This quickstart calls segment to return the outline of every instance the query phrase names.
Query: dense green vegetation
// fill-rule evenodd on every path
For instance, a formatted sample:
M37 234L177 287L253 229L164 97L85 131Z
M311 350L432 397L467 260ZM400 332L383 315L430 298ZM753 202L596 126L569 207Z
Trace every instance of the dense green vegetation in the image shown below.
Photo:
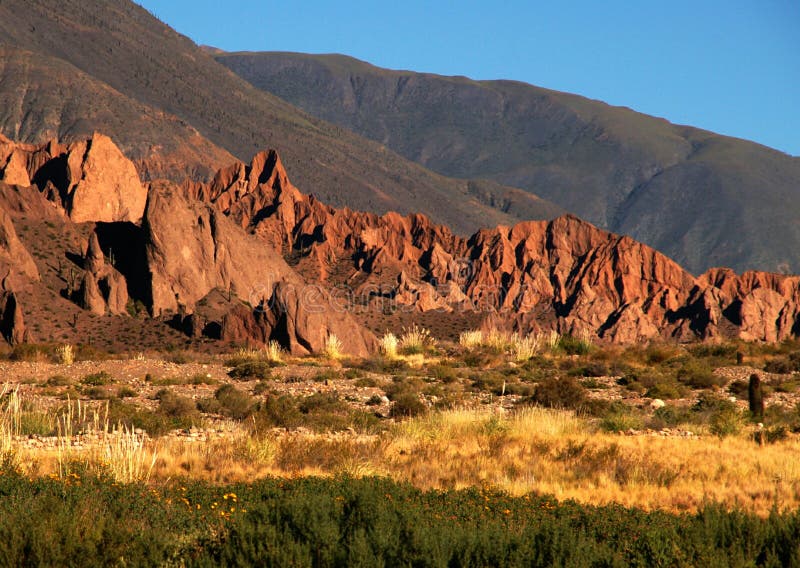
M618 506L592 507L535 496L516 498L484 489L429 493L383 479L268 479L251 484L224 487L191 482L155 489L142 485L122 485L98 478L72 475L65 481L46 479L30 480L10 470L0 475L0 562L4 565L157 565L178 561L190 565L364 566L393 565L436 566L541 566L555 564L573 566L645 566L688 565L717 566L787 566L800 564L800 515L775 513L766 519L710 506L696 515L677 515L628 509Z

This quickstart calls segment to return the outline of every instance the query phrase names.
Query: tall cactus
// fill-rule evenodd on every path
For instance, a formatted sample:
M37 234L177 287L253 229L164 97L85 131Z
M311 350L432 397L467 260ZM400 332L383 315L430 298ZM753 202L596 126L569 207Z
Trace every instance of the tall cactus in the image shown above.
M758 374L754 373L750 375L748 393L749 409L754 420L759 422L763 421L764 411L764 404L763 391L760 378Z

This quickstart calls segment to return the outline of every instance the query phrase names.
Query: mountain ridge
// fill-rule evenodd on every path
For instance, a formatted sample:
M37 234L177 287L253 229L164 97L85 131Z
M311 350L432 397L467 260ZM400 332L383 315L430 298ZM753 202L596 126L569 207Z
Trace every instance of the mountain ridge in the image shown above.
M255 88L225 68L186 37L182 36L130 1L88 0L4 0L0 5L0 44L12 55L22 50L79 71L88 80L74 89L59 78L72 75L67 70L52 78L44 77L40 98L25 97L26 85L17 80L0 83L7 108L23 108L21 112L0 120L0 132L15 138L26 115L37 115L60 98L72 101L63 112L82 128L74 128L76 140L98 130L115 139L137 160L146 180L166 175L176 182L183 178L174 160L160 166L158 152L150 152L150 147L179 142L163 138L173 130L162 120L153 127L140 120L138 114L162 114L188 133L197 132L197 142L220 159L203 160L199 152L184 152L189 174L204 180L233 156L245 159L264 147L277 147L302 185L333 204L376 210L425 211L466 234L478 227L527 217L545 218L563 211L558 206L497 182L446 178L403 158L383 146L307 114L279 98ZM122 96L104 104L113 110L103 120L90 118L95 94L112 92ZM42 142L54 136L53 128L32 128L22 137L28 142ZM137 106L138 112L125 111L127 102ZM56 132L71 135L70 130Z
M758 144L667 121L583 97L513 81L476 81L468 78L383 69L347 56L298 54L283 52L218 53L215 58L255 84L315 114L388 145L403 155L445 175L483 177L532 191L609 230L631 235L679 260L696 275L717 264L740 269L800 271L800 234L792 220L800 217L800 159ZM769 220L772 234L764 235L758 226Z

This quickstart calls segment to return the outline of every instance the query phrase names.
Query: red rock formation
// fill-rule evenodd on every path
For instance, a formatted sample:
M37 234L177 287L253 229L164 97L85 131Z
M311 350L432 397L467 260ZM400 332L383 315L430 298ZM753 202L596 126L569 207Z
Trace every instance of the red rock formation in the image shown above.
M569 214L549 222L530 222L480 231L466 241L421 215L402 216L392 213L381 216L330 208L293 187L275 152L257 154L249 166L239 162L220 171L210 184L186 183L184 189L190 196L208 202L295 261L303 273L333 285L357 283L356 295L389 286L393 301L420 311L466 309L495 312L502 319L524 329L552 327L563 333L590 333L615 342L631 342L661 337L712 338L728 333L732 327L741 338L775 340L794 334L800 302L800 278L751 272L738 277L729 271L711 271L698 280L662 254L629 238L605 232ZM333 277L343 262L349 265L344 277Z
M129 297L126 279L112 266L107 264L96 233L92 233L84 257L84 267L85 271L78 294L79 304L84 308L98 315L109 313L115 315L126 315Z
M140 181L133 163L125 157L109 137L96 133L91 139L66 145L52 141L40 147L0 141L0 179L6 183L27 186L34 183L52 199L61 203L73 222L108 222L125 221L138 222L142 217L148 192Z
M529 222L481 230L465 240L422 215L374 214L331 208L292 186L276 152L261 152L248 164L238 162L219 171L209 184L187 182L181 187L158 182L142 188L131 165L107 137L96 135L89 141L66 146L51 142L40 147L0 140L0 275L8 276L6 289L7 321L22 321L16 295L10 300L17 283L38 278L36 265L15 234L12 218L56 219L60 222L141 222L141 228L125 225L141 236L141 246L124 240L113 246L141 247L142 265L126 264L124 276L106 261L96 236L89 241L77 303L96 313L124 314L132 283L155 317L177 316L181 327L194 336L212 327L216 336L235 341L265 341L277 338L296 353L320 350L329 334L336 334L352 354L366 354L375 341L344 309L348 305L372 305L387 301L414 312L468 312L473 322L476 314L486 314L492 325L512 326L522 330L555 329L562 333L590 333L609 341L630 342L659 338L696 339L735 336L750 340L777 341L800 333L800 277L753 272L737 275L726 269L714 269L697 278L658 252L627 237L605 232L569 214L547 222ZM199 313L199 306L213 294L224 299L216 313ZM25 332L8 333L18 341Z
M271 339L279 340L295 354L321 350L328 336L333 333L343 342L345 352L355 355L366 355L374 346L376 340L347 313L340 309L324 288L305 283L286 263L276 251L248 234L218 210L198 201L188 201L178 189L165 184L158 184L151 187L143 225L146 235L148 264L151 278L152 310L155 316L169 312L191 313L201 299L216 289L247 301L248 305L236 304L222 320L222 336L227 340L265 342Z

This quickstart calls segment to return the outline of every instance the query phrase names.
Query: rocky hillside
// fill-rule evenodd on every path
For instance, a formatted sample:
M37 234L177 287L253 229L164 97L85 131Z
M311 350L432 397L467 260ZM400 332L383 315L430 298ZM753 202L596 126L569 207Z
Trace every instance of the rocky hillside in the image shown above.
M309 281L320 281L342 292L350 308L366 304L383 313L386 309L461 316L463 322L480 313L485 325L514 327L523 331L555 329L562 333L585 334L616 342L629 342L660 338L692 339L722 337L775 341L797 334L800 309L800 277L750 271L738 276L730 269L713 269L697 278L661 253L630 238L609 233L568 214L549 222L528 222L482 230L466 239L418 214L405 217L392 213L383 216L329 207L292 186L276 153L259 153L249 165L239 163L220 171L210 184L185 183L187 195L212 204L242 227L284 254Z
M422 215L377 214L333 208L293 186L276 151L259 152L248 165L239 161L218 171L209 184L188 180L180 185L165 181L141 184L133 166L108 137L99 134L85 141L37 146L0 140L0 267L2 282L0 330L9 342L47 340L86 335L85 325L101 330L103 323L126 321L129 330L158 324L190 338L229 342L278 341L294 352L319 351L332 333L344 341L347 352L364 355L375 347L375 338L365 327L376 313L384 330L396 312L413 321L446 320L456 325L455 334L478 323L528 332L550 330L620 343L657 339L689 340L722 337L775 341L799 334L800 277L757 272L738 275L728 269L713 269L697 278L659 252L630 238L603 231L573 216L481 230L466 239Z
M0 274L2 278L0 330L8 342L72 340L78 342L132 341L137 345L155 345L178 333L228 342L265 342L273 338L295 353L321 350L330 334L341 338L348 353L366 355L374 346L374 337L345 312L335 310L326 290L317 288L313 306L300 295L307 285L270 246L265 246L216 209L200 201L187 201L184 191L169 182L140 183L134 167L107 136L95 135L92 139L68 144L50 143L40 146L0 141ZM16 225L25 231L18 237Z
M484 81L382 69L345 56L280 53L215 53L216 59L256 86L295 104L309 113L364 135L443 175L484 178L531 191L608 230L629 235L665 253L696 274L715 266L800 273L800 160L756 144L669 122L586 98L510 81Z
M129 0L3 0L0 4L0 132L10 138L38 144L54 138L72 143L100 131L112 138L136 164L144 181L166 176L176 182L189 175L196 179L206 179L235 156L245 160L264 147L277 148L302 185L331 204L381 212L396 210L406 213L422 211L464 233L486 226L533 218L544 219L558 214L564 210L529 193L489 181L448 178L432 172L374 142L309 115L277 97L255 88L215 61L210 55Z

